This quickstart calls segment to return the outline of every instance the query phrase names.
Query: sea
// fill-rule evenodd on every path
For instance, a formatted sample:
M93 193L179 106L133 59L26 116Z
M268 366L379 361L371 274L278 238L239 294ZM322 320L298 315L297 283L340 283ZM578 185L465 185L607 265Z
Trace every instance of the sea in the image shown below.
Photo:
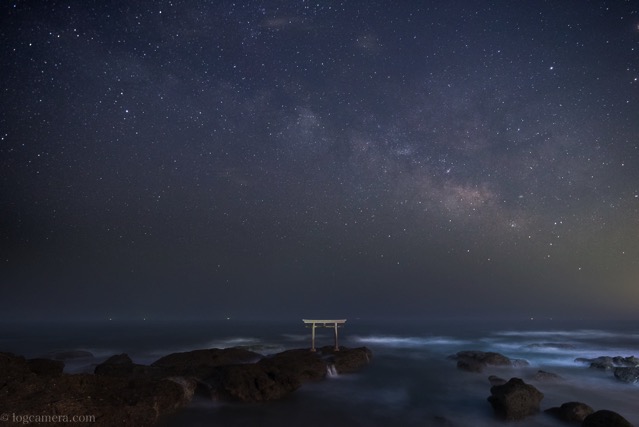
M197 395L189 406L161 421L164 427L195 426L236 427L241 426L346 426L350 427L393 426L503 426L505 422L496 419L487 398L490 394L489 374L506 379L517 377L538 388L544 395L539 414L515 423L517 427L566 425L546 414L542 410L572 401L584 402L597 410L606 409L618 412L634 425L639 427L639 384L627 384L615 379L611 372L594 369L574 359L604 356L639 356L639 323L626 321L611 322L580 320L561 321L552 319L493 320L479 319L364 319L352 318L339 331L339 344L348 347L366 346L372 350L373 357L369 366L354 374L328 373L326 380L305 385L281 401L254 404L218 402ZM92 372L96 364L115 354L127 353L136 363L149 364L167 354L198 349L242 346L266 355L289 349L310 347L310 331L300 319L268 320L221 319L217 320L140 320L70 322L0 322L0 350L31 358L51 356L57 352L82 350L90 352L93 356L66 360L65 371L69 373ZM511 358L528 360L528 367L488 367L482 374L460 371L448 356L464 350L496 351ZM333 345L333 329L317 329L316 346ZM533 376L540 370L556 374L562 379L550 381L536 381Z

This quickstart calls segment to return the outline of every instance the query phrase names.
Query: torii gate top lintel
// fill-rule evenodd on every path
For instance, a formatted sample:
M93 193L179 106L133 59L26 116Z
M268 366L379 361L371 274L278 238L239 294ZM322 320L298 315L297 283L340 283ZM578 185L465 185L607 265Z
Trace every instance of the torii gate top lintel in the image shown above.
M334 328L335 351L339 351L338 340L338 327L341 327L346 321L346 319L334 319L330 320L322 319L302 319L305 324L310 325L312 332L312 345L311 350L312 352L316 351L315 346L315 328L319 327Z

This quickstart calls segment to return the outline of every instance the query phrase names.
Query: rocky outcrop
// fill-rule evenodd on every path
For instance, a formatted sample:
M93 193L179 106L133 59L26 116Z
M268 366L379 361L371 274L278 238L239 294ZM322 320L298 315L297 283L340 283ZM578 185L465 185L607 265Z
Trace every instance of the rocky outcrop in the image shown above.
M314 353L306 349L286 351L266 357L245 349L232 348L203 350L167 355L149 366L137 364L126 354L114 355L96 367L94 374L64 374L64 362L47 359L27 359L10 353L0 353L0 401L12 411L44 415L67 414L91 414L95 417L91 425L125 425L148 426L157 424L162 417L187 404L197 390L203 390L209 397L244 402L259 402L279 399L294 391L304 383L325 379L328 365L335 366L338 372L352 372L368 363L372 353L366 348L332 350L324 349Z
M200 378L204 378L211 375L216 367L225 365L251 363L260 360L263 356L252 351L242 348L236 348L218 349L214 348L212 349L206 349L175 353L170 354L159 359L151 364L152 367L162 368L166 371L174 375L193 376Z
M511 359L499 353L494 352L472 351L462 351L448 357L449 359L456 360L459 369L471 372L481 372L488 366L513 366L517 367L524 366L528 366L528 362L520 359Z
M532 379L536 381L543 382L556 381L564 379L560 376L560 375L542 370L538 370L533 376Z
M239 364L218 366L204 382L208 387L211 396L215 399L250 402L261 402L279 399L295 390L307 382L321 380L327 376L327 366L334 366L338 373L354 372L370 362L371 356L371 351L364 347L352 349L342 348L337 352L329 347L324 347L315 352L311 352L305 349L289 350L264 358L254 364Z
M219 400L250 402L262 402L280 399L299 388L303 382L289 371L279 369L276 365L255 363L256 364L232 365L227 365L216 368L212 376L204 381L209 387L211 398Z
M10 408L15 413L27 413L43 415L70 414L91 414L94 419L90 421L91 425L127 425L150 426L156 424L162 416L186 404L189 400L185 394L182 385L168 379L135 379L84 374L73 375L60 373L52 363L42 361L30 362L21 357L8 353L0 353L0 400L6 408Z
M608 371L612 371L615 378L620 381L631 384L639 382L639 358L632 356L625 357L619 356L614 357L606 356L602 356L595 358L578 358L574 360L577 362L589 364L589 367L595 369Z
M558 407L553 407L545 410L545 412L565 422L577 422L581 423L585 418L594 412L593 408L584 403L578 402L567 402Z
M351 349L341 348L341 351L336 352L333 347L324 347L320 349L320 353L324 356L326 361L334 366L338 374L352 373L357 371L369 364L372 357L372 352L367 347L360 347Z
M582 423L582 427L633 427L632 424L623 417L617 413L612 411L606 410L601 410L593 413L587 416Z
M133 363L133 362L127 354L121 354L112 356L102 363L95 367L94 372L96 375L130 377L165 377L168 375L163 370L155 369L152 367Z
M618 367L613 369L614 377L623 382L633 384L639 382L639 367Z
M639 367L639 358L632 356L626 357L618 356L614 357L606 356L601 356L596 358L579 358L575 359L575 362L586 363L592 368L596 369L607 370L612 370L618 367Z
M541 392L531 385L524 383L524 381L518 378L511 378L506 384L494 386L490 389L491 395L488 400L492 406L495 413L499 418L510 421L523 419L528 416L536 414L540 411L540 403L544 396Z

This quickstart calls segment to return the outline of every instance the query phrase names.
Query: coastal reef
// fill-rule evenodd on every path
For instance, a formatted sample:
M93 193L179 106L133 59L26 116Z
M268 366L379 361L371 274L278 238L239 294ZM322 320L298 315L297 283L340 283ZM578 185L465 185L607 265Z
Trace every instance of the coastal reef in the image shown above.
M338 352L333 347L325 347L312 352L307 349L296 349L266 356L242 348L206 349L167 355L149 365L135 364L127 354L114 355L95 367L94 374L64 374L64 362L47 358L29 359L10 353L0 353L0 411L8 413L37 413L43 415L70 414L91 414L96 418L90 425L103 426L120 425L153 426L163 417L187 405L196 393L218 400L242 402L261 402L279 399L298 389L305 383L324 379L330 373L351 373L369 364L373 353L366 347L348 349L342 346Z

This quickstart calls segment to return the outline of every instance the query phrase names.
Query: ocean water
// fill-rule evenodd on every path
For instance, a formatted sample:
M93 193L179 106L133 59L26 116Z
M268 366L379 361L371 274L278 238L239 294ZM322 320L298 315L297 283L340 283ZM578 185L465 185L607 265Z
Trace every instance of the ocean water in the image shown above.
M356 374L331 375L324 381L306 385L281 401L258 404L220 403L197 396L187 408L165 420L164 426L279 426L283 425L324 426L503 426L503 422L495 419L487 398L490 393L489 374L505 378L518 377L544 392L541 410L570 401L582 401L597 410L606 408L617 412L639 427L639 386L619 382L608 372L597 371L573 360L578 357L623 356L639 355L639 324L628 322L613 323L541 320L512 321L428 320L414 321L349 319L340 332L340 344L348 347L367 346L374 352L371 365ZM94 366L113 354L128 353L136 363L148 364L169 353L204 348L221 348L242 345L264 354L269 354L292 348L310 347L310 334L299 318L286 321L152 321L57 323L0 323L0 349L30 357L47 356L57 351L88 350L95 356L68 361L65 370L70 373L92 372ZM530 367L490 367L480 374L461 371L447 356L463 350L497 351L509 357L528 360ZM542 413L515 424L519 427L566 425ZM533 376L539 369L562 376L560 381L534 381ZM331 345L333 341L331 329L318 330L316 345Z

